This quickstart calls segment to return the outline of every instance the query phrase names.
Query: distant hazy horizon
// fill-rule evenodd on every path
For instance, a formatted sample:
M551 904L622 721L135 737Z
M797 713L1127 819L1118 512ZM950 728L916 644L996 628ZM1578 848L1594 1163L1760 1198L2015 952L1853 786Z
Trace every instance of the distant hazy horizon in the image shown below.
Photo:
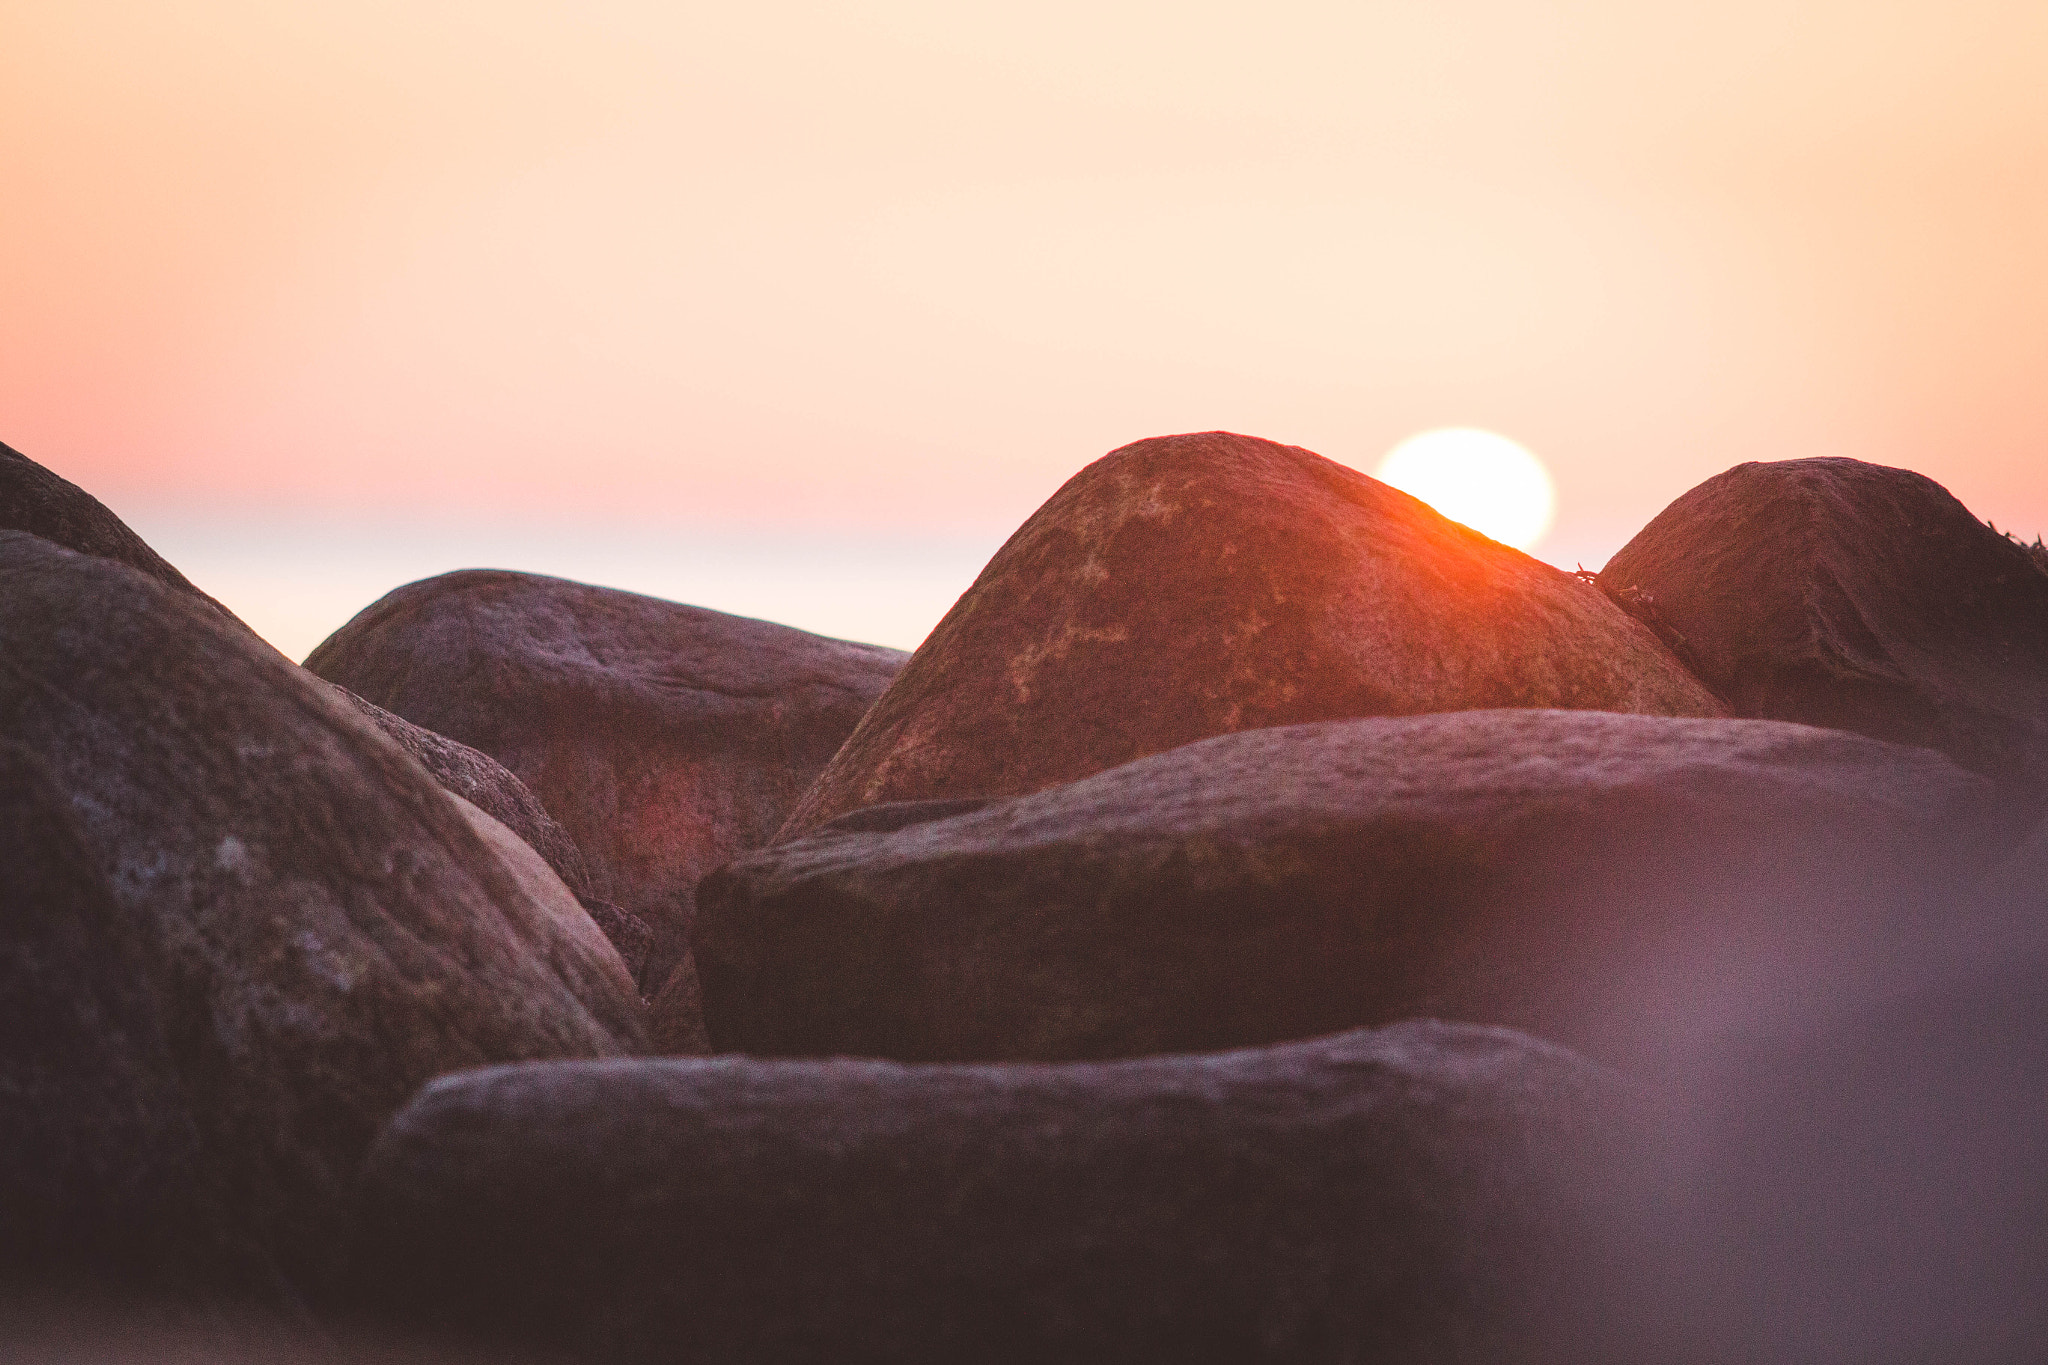
M1010 9L896 1L739 6L389 0L316 7L265 0L23 0L0 14L0 148L11 212L0 216L0 438L98 495L289 652L405 578L474 561L589 577L851 637L912 645L1000 540L1079 467L1124 442L1216 427L1303 445L1363 470L1419 430L1479 426L1528 445L1554 475L1558 521L1538 557L1593 567L1676 495L1738 461L1838 454L1920 470L1993 522L2031 538L2048 520L2048 8L1981 0L1903 3L1274 4L1048 3Z
M462 568L495 568L547 574L764 619L839 638L914 650L1008 536L1008 530L940 535L743 531L707 526L601 528L510 519L434 524L268 512L238 519L177 509L129 509L130 525L201 588L220 600L295 661L377 598L406 583ZM1598 568L1628 537L1620 531L1608 543L1553 556L1549 545L1536 555L1563 568Z

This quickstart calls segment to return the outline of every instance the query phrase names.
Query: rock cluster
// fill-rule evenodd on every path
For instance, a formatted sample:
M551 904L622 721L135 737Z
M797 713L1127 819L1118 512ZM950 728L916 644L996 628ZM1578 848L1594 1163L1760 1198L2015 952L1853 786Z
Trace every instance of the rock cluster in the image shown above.
M0 531L0 702L8 873L0 956L9 1026L0 1035L9 1157L0 1168L0 1207L32 1224L9 1239L40 1273L40 1248L120 1246L143 1286L251 1296L283 1308L332 1291L353 1173L379 1126L427 1079L455 1068L508 1060L623 1055L645 1047L637 1000L620 958L545 864L510 865L404 752L324 687L195 600L121 564Z
M337 686L335 692L413 756L444 787L497 819L538 852L596 917L631 963L644 958L650 930L594 894L580 849L517 777L485 754L416 725ZM0 530L24 531L76 552L122 563L195 600L245 632L248 628L223 605L197 588L94 497L4 444L0 444Z
M687 1013L688 946L697 881L732 855L766 842L903 663L900 651L832 640L774 624L533 574L465 570L402 587L368 608L308 656L308 669L415 723L479 749L518 775L582 848L599 896L616 901L654 930L644 982L666 996L665 1031L678 1042L702 1029Z
M1085 468L1017 532L914 656L535 574L468 570L396 589L293 666L82 491L0 446L0 1351L23 1295L90 1293L216 1347L259 1313L247 1358L330 1357L362 1329L470 1360L1533 1362L2035 1360L2046 1350L2048 1058L2048 566L1916 474L1839 460L1739 466L1679 499L1591 581L1555 571L1303 449L1212 432L1137 442Z
M1720 716L1724 708L1652 635L1581 581L1443 518L1409 495L1300 448L1218 432L1145 440L1112 452L1077 474L1009 539L868 714L788 820L787 837L859 807L893 801L1026 794L1216 734L1320 720L1500 707L1568 707L1679 716Z
M1997 788L1933 752L1782 722L1680 719L1596 712L1486 710L1252 730L1198 742L1057 788L891 829L833 827L741 857L705 881L697 943L707 1016L716 1048L762 1055L864 1055L923 1061L1080 1059L1238 1047L1427 1015L1515 1026L1616 1062L1643 1045L1644 993L1666 1009L1741 964L1723 960L1730 943L1836 936L1847 926L1916 913L1928 893L1967 877L1999 849ZM1644 966L1686 944L1698 970L1661 982Z

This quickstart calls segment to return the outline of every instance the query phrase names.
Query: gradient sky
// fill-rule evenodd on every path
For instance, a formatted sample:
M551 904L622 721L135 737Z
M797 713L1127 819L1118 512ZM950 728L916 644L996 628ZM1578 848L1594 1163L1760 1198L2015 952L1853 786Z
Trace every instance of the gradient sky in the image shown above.
M1221 426L1304 445L1369 470L1396 440L1429 426L1482 425L1531 446L1556 475L1560 518L1540 556L1595 566L1675 495L1736 461L1844 454L1925 471L2001 527L2048 528L2048 5L1835 3L951 4L182 3L0 0L0 438L91 490L294 656L404 578L476 561L569 574L910 646L1005 533L1090 458L1140 436Z

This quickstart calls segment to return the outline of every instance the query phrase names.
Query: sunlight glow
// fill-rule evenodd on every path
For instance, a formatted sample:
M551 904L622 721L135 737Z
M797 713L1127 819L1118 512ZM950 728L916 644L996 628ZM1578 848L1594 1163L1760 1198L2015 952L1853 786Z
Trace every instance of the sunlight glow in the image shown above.
M1397 444L1374 471L1377 478L1428 503L1440 513L1502 543L1528 552L1541 542L1553 524L1556 491L1544 464L1526 448L1504 436L1474 428L1446 428L1419 433Z

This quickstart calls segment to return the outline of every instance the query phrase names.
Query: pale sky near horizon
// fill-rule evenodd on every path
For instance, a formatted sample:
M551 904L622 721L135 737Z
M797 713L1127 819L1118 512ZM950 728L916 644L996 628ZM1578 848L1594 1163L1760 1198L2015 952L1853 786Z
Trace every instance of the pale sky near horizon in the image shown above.
M1008 531L1086 461L1138 436L1222 427L1300 444L1366 469L1415 430L1478 425L1529 445L1554 473L1559 520L1540 557L1595 565L1683 490L1739 460L1843 454L1922 470L2002 527L2048 529L2048 6L1948 3L937 4L275 3L6 3L0 13L0 438L94 492L294 656L403 577L488 558L909 646Z

